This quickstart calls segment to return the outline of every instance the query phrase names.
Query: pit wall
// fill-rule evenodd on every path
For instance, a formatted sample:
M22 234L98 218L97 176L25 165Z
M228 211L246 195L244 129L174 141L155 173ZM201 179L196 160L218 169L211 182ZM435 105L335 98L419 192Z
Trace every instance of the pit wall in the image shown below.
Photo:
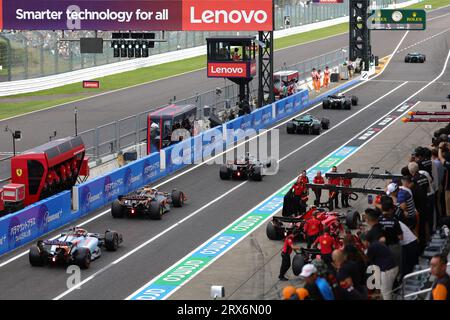
M21 211L0 218L0 255L7 253L65 225L70 224L95 211L106 206L116 199L118 195L129 193L148 184L153 183L190 165L185 163L197 163L220 143L225 150L225 140L217 139L218 129L223 138L230 131L251 129L258 130L269 128L273 124L320 102L326 95L335 94L359 82L359 77L337 87L310 101L308 90L302 90L291 96L256 110L250 114L242 116L213 129L211 129L177 144L164 149L159 153L154 153L111 172L74 187L72 192L66 191L29 206ZM178 163L172 159L174 148L181 149L189 152L178 152L185 157L183 163Z

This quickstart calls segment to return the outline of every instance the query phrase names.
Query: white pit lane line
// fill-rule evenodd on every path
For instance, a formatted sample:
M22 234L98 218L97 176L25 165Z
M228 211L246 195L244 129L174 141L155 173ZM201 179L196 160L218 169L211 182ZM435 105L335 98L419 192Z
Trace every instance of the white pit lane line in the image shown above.
M272 198L274 196L287 187L284 185L270 196L262 201L253 208L237 219L182 258L155 277L150 281L128 296L125 300L129 300L149 286L178 265L183 261L187 260L193 254L201 249L205 245L222 234L243 217L249 214ZM444 75L450 56L450 51L449 51L445 61L444 66L440 74L434 79L381 117L337 148L328 155L309 168L308 171L315 167L325 159L344 147L350 142L381 121L427 88ZM218 259L251 234L256 229L251 232L246 234L223 251L205 265L197 272L188 278L181 284L164 296L163 301L168 298L181 288L188 283L203 271L214 263ZM391 121L379 131L357 148L359 150L371 141L383 131L405 115L417 105L421 102L418 101L407 109L393 121ZM281 209L279 209L263 221L258 228L274 215L278 213ZM352 153L339 162L341 163L356 153ZM297 176L295 176L288 184L294 181Z
M322 105L319 103L295 115L270 128L266 131L262 133L259 133L246 141L243 141L235 146L226 150L221 153L214 156L206 160L201 163L181 172L158 184L153 187L158 188L196 169L201 166L206 164L215 159L222 156L228 152L245 144L252 140L257 138L287 123L294 117L302 115L311 111ZM349 91L353 90L364 84L376 79L377 77L381 76L386 69L390 62L393 56L394 56L408 34L409 32L408 30L403 36L391 55L389 57L385 67L380 73L374 76L367 81L363 81L341 92L341 93L345 93ZM0 264L0 268L28 254L28 249ZM97 219L110 212L110 208L85 221L82 223L76 225L83 226ZM332 130L337 126L335 126L326 132L328 132ZM51 238L56 240L57 237ZM327 95L325 91L324 96Z

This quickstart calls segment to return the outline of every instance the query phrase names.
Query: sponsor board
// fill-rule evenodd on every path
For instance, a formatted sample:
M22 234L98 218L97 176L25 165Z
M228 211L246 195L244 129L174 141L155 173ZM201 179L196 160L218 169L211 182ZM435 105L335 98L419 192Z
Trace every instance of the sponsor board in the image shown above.
M212 62L208 62L207 69L207 73L208 77L231 78L248 78L249 76L248 69L248 65L245 63L235 63L231 62L227 63Z
M83 81L83 88L99 88L100 86L100 82L98 81L94 81L91 80L87 81Z
M244 1L234 0L174 0L170 1L158 0L129 0L125 1L109 0L96 1L76 0L0 0L0 29L31 30L79 30L134 31L156 30L183 31L273 31L273 7L271 0L248 0Z

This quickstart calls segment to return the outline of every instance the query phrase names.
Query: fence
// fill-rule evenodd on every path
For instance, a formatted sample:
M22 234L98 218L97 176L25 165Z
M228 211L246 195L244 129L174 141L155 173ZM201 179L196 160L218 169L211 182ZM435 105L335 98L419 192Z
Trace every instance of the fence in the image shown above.
M62 31L53 32L41 31L5 31L0 34L0 81L8 81L35 78L77 70L89 67L98 66L120 61L125 58L114 58L108 42L104 42L104 53L95 55L91 54L80 54L78 42L62 42L56 40L63 37ZM290 27L294 27L337 18L348 15L348 0L344 0L344 4L306 4L306 0L275 0L275 24L276 30L285 29L285 17L289 17ZM206 37L216 35L216 32L165 32L167 42L155 43L155 48L151 50L150 54L157 54L204 45ZM64 39L77 39L81 36L94 36L93 32L75 31L77 32L64 32ZM376 0L377 6L384 7L396 2L400 4L408 0ZM111 34L107 32L99 32L98 36L111 39ZM237 34L234 32L223 32L219 34Z
M104 157L140 143L146 141L147 125L147 116L152 109L117 121L106 124L79 134L82 138L85 144L88 154L92 160L98 160ZM217 111L221 111L225 109L226 105L234 106L238 101L239 87L234 84L221 88L221 94L217 94L216 90L213 90L192 96L188 98L170 102L180 105L187 105L185 104L197 105L199 112L198 117L203 116L203 107L208 106ZM299 81L306 81L313 67L324 70L325 66L336 67L345 61L347 48L343 48L290 66L283 66L283 69L298 70L300 75ZM257 98L257 87L251 88L251 100Z

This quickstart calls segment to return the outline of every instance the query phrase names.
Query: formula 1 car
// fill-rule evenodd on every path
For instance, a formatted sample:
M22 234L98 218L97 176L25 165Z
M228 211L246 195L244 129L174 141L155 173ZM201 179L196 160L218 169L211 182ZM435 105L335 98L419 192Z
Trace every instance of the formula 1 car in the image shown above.
M93 233L89 233L84 229L78 227L74 227L65 231L55 240L39 240L36 245L31 247L29 251L29 261L32 266L42 266L46 264L74 264L83 269L89 268L91 262L101 256L103 247L108 251L116 251L119 245L123 240L122 235L114 231L108 230L103 234Z
M291 120L287 125L287 134L293 134L297 133L302 134L313 134L318 135L324 130L328 130L330 123L329 119L325 118L319 119L309 114L305 114L305 115L297 117Z
M286 217L274 216L271 221L267 224L266 231L267 237L271 240L281 240L286 236L292 233L299 240L304 240L305 236L303 233L304 226L307 220L313 218L313 213L318 212L317 218L321 221L324 228L326 227L330 229L330 234L339 242L341 242L340 238L344 233L344 224L351 229L355 229L358 227L360 220L360 215L358 211L354 210L349 210L345 215L337 212L326 212L325 209L312 206L305 214L295 217Z
M256 181L262 181L263 177L267 168L273 168L277 166L277 162L272 159L262 162L251 156L247 153L245 157L231 161L224 165L220 167L220 180L241 179L241 180L250 179Z
M426 57L424 54L418 53L414 52L416 53L408 53L405 57L405 63L423 63L426 61Z
M152 219L157 220L161 219L164 214L170 211L172 207L182 207L187 199L184 192L173 189L171 193L163 192L148 187L144 187L134 192L124 196L119 196L118 199L113 202L111 206L111 213L114 218L133 217L137 215L142 215L150 217Z
M346 97L342 95L330 95L324 99L322 103L323 107L323 109L341 109L350 110L352 106L356 106L358 103L358 97L354 96L348 97Z

